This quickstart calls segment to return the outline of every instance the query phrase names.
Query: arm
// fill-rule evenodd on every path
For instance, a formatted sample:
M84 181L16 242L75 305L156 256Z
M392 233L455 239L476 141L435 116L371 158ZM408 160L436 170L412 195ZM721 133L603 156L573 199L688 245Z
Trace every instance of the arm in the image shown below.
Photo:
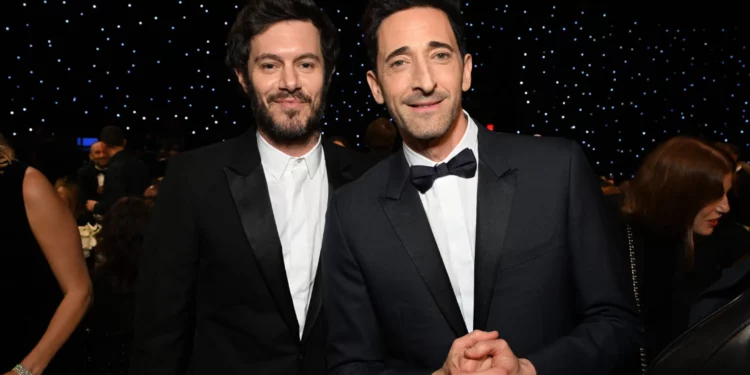
M57 352L68 339L81 320L90 304L92 296L92 286L84 260L80 236L73 217L68 209L57 196L52 186L37 169L28 168L23 181L23 197L29 223L34 236L41 248L60 286L64 296L50 322L46 331L38 343L21 363L25 367L34 374L41 374ZM34 308L33 296L29 296L29 307ZM35 277L32 273L28 277Z
M140 375L157 374L162 375L185 374L191 353L194 324L194 289L198 259L197 236L190 199L185 188L184 174L178 159L172 163L160 190L147 235L144 240L144 250L141 257L138 278L133 341L131 355L130 373Z
M121 198L126 196L126 171L122 165L113 165L108 169L101 201L96 204L93 211L96 214L103 215L107 213L110 207L116 203Z
M341 227L336 204L336 195L334 195L328 208L322 255L322 269L324 312L328 330L327 334L328 366L330 374L354 374L358 375L377 374L416 374L430 374L434 371L426 369L398 369L385 367L377 317L371 304L367 286L356 260L350 250Z
M641 326L629 285L629 279L625 273L626 267L617 253L616 236L613 232L614 227L603 205L601 191L585 157L577 145L571 141L570 165L569 170L567 231L570 273L577 293L574 303L581 323L568 335L559 339L546 348L528 357L541 375L552 374L607 374L622 366L639 349Z

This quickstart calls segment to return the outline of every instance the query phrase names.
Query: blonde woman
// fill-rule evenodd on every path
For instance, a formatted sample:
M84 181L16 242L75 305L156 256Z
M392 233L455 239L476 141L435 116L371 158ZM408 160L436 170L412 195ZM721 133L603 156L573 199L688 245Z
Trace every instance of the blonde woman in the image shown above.
M90 304L92 292L91 282L84 262L80 238L72 215L48 181L39 171L13 159L13 151L0 139L0 263L3 267L0 273L0 299L4 301L3 318L0 322L0 336L5 344L0 352L0 372L9 375L71 374L80 372L83 363L72 355L76 350L65 346Z

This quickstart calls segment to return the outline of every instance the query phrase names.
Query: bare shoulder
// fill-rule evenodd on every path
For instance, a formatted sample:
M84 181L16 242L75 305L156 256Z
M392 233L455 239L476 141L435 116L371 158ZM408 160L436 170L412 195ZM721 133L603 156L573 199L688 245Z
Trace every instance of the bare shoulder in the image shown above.
M46 177L38 170L32 167L28 167L25 173L23 183L23 194L24 200L27 204L41 200L52 198L56 198L54 190L51 184Z

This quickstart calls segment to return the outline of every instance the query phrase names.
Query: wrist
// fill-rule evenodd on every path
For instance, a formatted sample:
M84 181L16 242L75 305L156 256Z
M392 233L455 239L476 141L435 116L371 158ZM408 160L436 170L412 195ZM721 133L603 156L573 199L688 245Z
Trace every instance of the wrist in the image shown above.
M38 361L33 361L26 358L19 364L19 366L29 372L25 373L21 371L17 371L15 372L21 375L41 375L46 368L46 364L39 363Z
M21 375L36 375L29 368L21 364L17 364L12 370L11 373Z

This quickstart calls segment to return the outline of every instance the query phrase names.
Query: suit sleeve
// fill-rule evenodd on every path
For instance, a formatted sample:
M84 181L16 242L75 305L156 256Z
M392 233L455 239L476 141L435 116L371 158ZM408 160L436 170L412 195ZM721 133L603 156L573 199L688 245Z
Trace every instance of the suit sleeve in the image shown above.
M101 215L106 214L111 207L113 205L121 198L126 196L126 187L127 179L125 167L121 165L113 165L108 171L106 176L104 188L101 201L96 204L94 208L94 213Z
M134 375L185 375L191 354L195 311L194 292L198 257L197 234L190 197L186 188L191 185L185 180L187 176L181 166L177 158L170 166L159 193L145 241L139 268L130 373Z
M528 356L540 375L555 374L608 374L619 368L623 368L638 350L642 328L638 314L635 309L631 282L618 251L611 215L606 212L601 191L582 151L575 143L571 142L568 191L567 239L572 279L576 292L575 308L580 323L570 334L559 339L543 350Z
M385 365L378 321L370 299L366 283L357 261L351 252L343 231L337 210L336 195L334 195L328 208L322 253L323 297L325 319L327 328L328 373L339 375L429 375L436 369L390 368Z

